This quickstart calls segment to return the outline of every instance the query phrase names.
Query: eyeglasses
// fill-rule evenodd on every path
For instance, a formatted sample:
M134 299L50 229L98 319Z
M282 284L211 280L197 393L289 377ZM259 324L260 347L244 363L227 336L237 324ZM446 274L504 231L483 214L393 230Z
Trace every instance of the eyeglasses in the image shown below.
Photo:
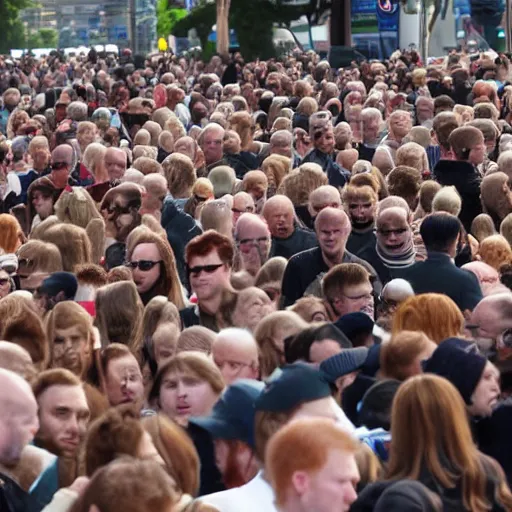
M262 245L267 243L270 241L268 237L259 237L261 238L249 239L244 239L237 241L237 243L240 247L244 246L245 247L257 245Z
M70 164L66 162L55 162L51 164L51 169L54 170L61 170L67 168Z
M224 266L224 262L219 264L215 264L207 265L202 266L188 267L188 270L189 274L194 276L195 277L199 276L200 273L204 271L205 273L210 274L214 273L217 270L223 266Z
M150 270L156 265L163 262L162 261L162 260L157 261L145 260L140 260L138 261L126 262L126 266L129 267L133 269L139 268L141 271L146 272Z
M0 278L0 286L4 286L10 282L9 278Z
M242 214L247 212L252 213L254 210L254 208L250 206L249 206L244 209L243 210L235 208L234 207L231 209L232 213Z
M379 234L385 237L389 237L393 234L397 236L406 233L408 230L408 228L404 228L387 230L381 229L380 228L376 230Z

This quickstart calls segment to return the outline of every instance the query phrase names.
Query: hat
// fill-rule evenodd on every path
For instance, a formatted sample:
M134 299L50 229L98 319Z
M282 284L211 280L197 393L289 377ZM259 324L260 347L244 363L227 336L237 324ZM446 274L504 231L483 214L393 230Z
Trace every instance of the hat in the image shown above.
M255 403L261 392L264 387L263 383L259 381L247 379L239 379L227 388L224 391L214 406L212 412L209 416L201 417L193 417L189 419L190 422L208 431L213 438L232 440L240 440L244 442L252 448L254 448L254 423Z
M356 348L346 349L337 354L326 359L320 363L320 370L324 372L330 382L334 383L337 379L360 369L366 360L368 353L368 347L358 347Z
M459 338L450 338L440 343L430 358L424 365L424 372L432 373L444 377L452 383L459 391L466 404L471 405L471 397L481 377L487 362L486 358L479 354L475 344Z
M375 382L365 393L360 403L358 418L358 424L366 426L369 429L382 428L388 431L390 430L390 426L391 410L394 397L401 383L399 380L387 379Z
M319 370L305 363L300 362L284 366L277 377L268 381L265 387L256 401L255 408L260 411L275 412L284 412L289 411L304 403L317 400L331 396L331 386L325 374Z
M219 165L211 170L208 175L208 178L211 182L213 186L215 198L219 198L227 194L231 194L236 180L236 175L234 169L226 165Z
M43 281L42 284L38 289L38 293L47 295L53 298L63 291L66 300L73 300L77 291L78 283L74 274L67 272L55 272Z
M116 242L108 247L105 252L105 256L104 263L105 269L108 271L115 267L124 265L126 256L126 245L121 242Z
M435 512L439 510L432 498L435 494L420 482L412 480L401 480L389 486L382 494L376 504L374 510L376 512L392 511L397 512Z
M365 334L371 334L373 331L374 323L367 314L360 312L353 312L340 317L334 324L352 343L359 336Z
M369 348L368 354L365 362L362 368L362 373L369 376L373 377L377 373L380 368L380 357L381 343L375 344Z
M10 275L15 274L18 268L18 257L14 254L5 254L0 256L0 269L6 271Z

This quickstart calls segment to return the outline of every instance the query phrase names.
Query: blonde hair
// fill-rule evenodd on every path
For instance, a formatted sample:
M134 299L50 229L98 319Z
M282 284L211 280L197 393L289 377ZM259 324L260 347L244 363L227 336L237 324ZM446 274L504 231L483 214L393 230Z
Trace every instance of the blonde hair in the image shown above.
M482 261L483 261L498 271L502 264L508 263L512 263L512 250L506 238L501 235L495 234L486 238L480 243L479 254Z
M286 175L290 172L291 164L291 159L284 156L275 154L267 157L262 164L261 169L267 177L268 181L269 196L273 195L280 185ZM271 190L274 193L270 193Z
M73 224L82 228L86 228L90 220L95 219L103 220L101 215L98 210L94 201L85 188L81 187L72 187L70 191L64 190L55 204L55 214L61 222Z
M432 212L442 211L447 212L457 217L461 211L462 205L462 200L459 194L454 186L445 186L440 189L435 195L432 202Z

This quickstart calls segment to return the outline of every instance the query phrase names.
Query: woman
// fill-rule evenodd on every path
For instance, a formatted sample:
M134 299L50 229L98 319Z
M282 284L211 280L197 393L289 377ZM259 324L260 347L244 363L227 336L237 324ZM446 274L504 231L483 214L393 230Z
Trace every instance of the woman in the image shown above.
M224 388L224 383L220 371L206 355L189 352L182 352L172 358L163 365L157 375L149 399L157 399L160 410L170 418L183 425L187 425L189 416L203 416L208 415Z
M184 301L183 292L179 278L174 254L167 240L151 231L144 226L140 226L131 232L127 240L127 266L131 268L134 281L143 304L146 305L154 296L162 295L166 297L179 309L184 309Z
M387 476L391 480L413 479L423 483L426 487L440 495L445 511L466 510L474 512L491 510L500 511L510 510L512 506L512 495L497 463L479 452L473 441L467 418L465 406L457 389L447 380L437 376L424 374L412 377L400 386L393 403L391 428L392 438Z
M7 214L0 214L0 249L9 254L16 252L25 240L22 229L17 219L13 215Z

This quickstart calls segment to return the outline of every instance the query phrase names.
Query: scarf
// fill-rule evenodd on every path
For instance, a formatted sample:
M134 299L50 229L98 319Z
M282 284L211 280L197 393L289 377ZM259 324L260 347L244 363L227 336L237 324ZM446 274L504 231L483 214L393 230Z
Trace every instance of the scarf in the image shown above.
M387 268L405 268L410 266L415 263L416 255L416 250L411 235L401 254L391 254L377 242L376 249L377 254Z

